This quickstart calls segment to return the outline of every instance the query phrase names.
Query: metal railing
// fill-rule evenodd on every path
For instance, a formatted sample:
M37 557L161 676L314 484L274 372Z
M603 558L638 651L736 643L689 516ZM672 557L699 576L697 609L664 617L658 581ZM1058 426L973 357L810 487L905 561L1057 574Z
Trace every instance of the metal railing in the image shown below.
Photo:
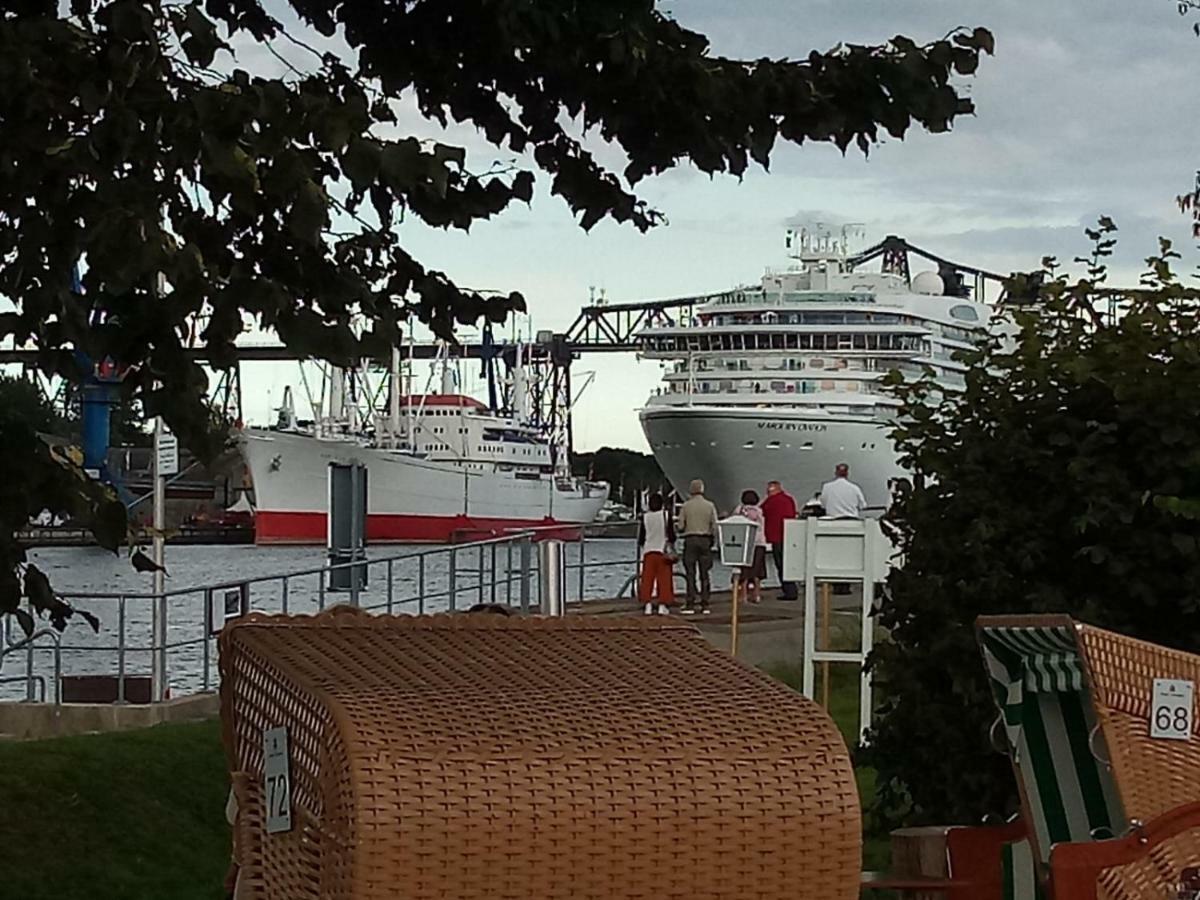
M115 676L117 703L125 703L130 680L151 681L156 671L164 675L149 687L155 701L216 689L216 636L225 620L254 611L289 614L318 612L335 603L348 603L373 612L418 614L460 611L479 604L498 604L528 612L542 610L548 601L555 601L550 612L561 613L563 601L623 597L636 582L637 560L633 540L611 540L603 535L628 525L600 525L564 530L563 526L534 527L470 542L434 547L411 547L395 555L218 582L157 593L122 592L63 592L63 599L96 615L102 623L98 634L74 624L62 635L43 627L27 638L0 615L0 699L62 702L64 675ZM566 537L557 571L555 597L548 597L540 555L534 544ZM349 591L334 591L329 587L334 570L365 569L366 583ZM5 685L24 685L23 697L4 696ZM52 663L51 672L39 671Z

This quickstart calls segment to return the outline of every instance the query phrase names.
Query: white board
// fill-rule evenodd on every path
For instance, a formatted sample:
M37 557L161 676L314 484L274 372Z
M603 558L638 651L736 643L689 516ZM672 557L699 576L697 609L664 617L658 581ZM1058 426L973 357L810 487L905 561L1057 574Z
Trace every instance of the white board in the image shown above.
M170 476L179 473L179 463L178 440L176 436L164 430L158 437L156 443L157 466L159 476Z
M1189 680L1169 679L1154 679L1153 683L1150 713L1150 736L1155 739L1190 740L1193 728L1194 690L1194 682Z
M264 772L264 800L266 804L266 829L269 834L288 832L292 827L290 788L291 788L287 730L284 726L263 730Z

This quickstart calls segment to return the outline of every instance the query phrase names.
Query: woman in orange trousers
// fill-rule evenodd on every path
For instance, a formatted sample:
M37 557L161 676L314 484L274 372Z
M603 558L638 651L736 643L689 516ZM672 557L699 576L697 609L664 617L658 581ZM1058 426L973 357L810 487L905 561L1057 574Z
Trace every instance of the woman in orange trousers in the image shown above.
M655 613L654 599L657 599L657 614L666 615L674 601L673 578L675 531L669 514L664 508L663 498L657 493L649 498L648 509L644 514L639 527L638 542L642 566L639 590L639 598L643 604L646 615Z

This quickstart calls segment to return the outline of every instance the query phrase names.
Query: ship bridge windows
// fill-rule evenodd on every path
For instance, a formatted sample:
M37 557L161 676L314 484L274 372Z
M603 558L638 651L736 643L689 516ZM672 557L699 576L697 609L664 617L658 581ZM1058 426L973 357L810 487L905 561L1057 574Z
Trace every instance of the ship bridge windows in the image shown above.
M954 318L966 321L977 322L979 319L978 311L972 306L965 304L961 304L950 307L949 314Z
M921 335L889 333L793 333L788 334L776 333L723 334L715 333L690 336L685 340L678 336L645 338L644 349L649 352L673 353L684 355L694 352L722 352L804 350L826 351L831 350L856 351L909 351L921 348ZM726 360L726 368L731 367Z

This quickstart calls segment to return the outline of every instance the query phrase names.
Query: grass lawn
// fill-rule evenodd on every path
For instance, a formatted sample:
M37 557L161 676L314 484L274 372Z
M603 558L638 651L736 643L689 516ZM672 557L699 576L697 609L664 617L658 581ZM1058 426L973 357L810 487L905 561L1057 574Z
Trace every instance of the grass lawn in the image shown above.
M138 731L20 743L0 743L0 897L25 900L219 900L229 852L229 836L223 813L229 785L217 722L165 726ZM852 745L857 726L857 681L848 667L837 667L831 683L832 714ZM864 849L864 868L883 869L887 862L887 837L868 836ZM874 793L874 771L863 769L858 772L859 793L866 802ZM798 668L770 669L772 675L796 688L799 682Z
M229 838L224 813L228 784L217 721L196 724L168 725L137 731L20 743L0 742L0 896L19 900L218 900L228 860Z

